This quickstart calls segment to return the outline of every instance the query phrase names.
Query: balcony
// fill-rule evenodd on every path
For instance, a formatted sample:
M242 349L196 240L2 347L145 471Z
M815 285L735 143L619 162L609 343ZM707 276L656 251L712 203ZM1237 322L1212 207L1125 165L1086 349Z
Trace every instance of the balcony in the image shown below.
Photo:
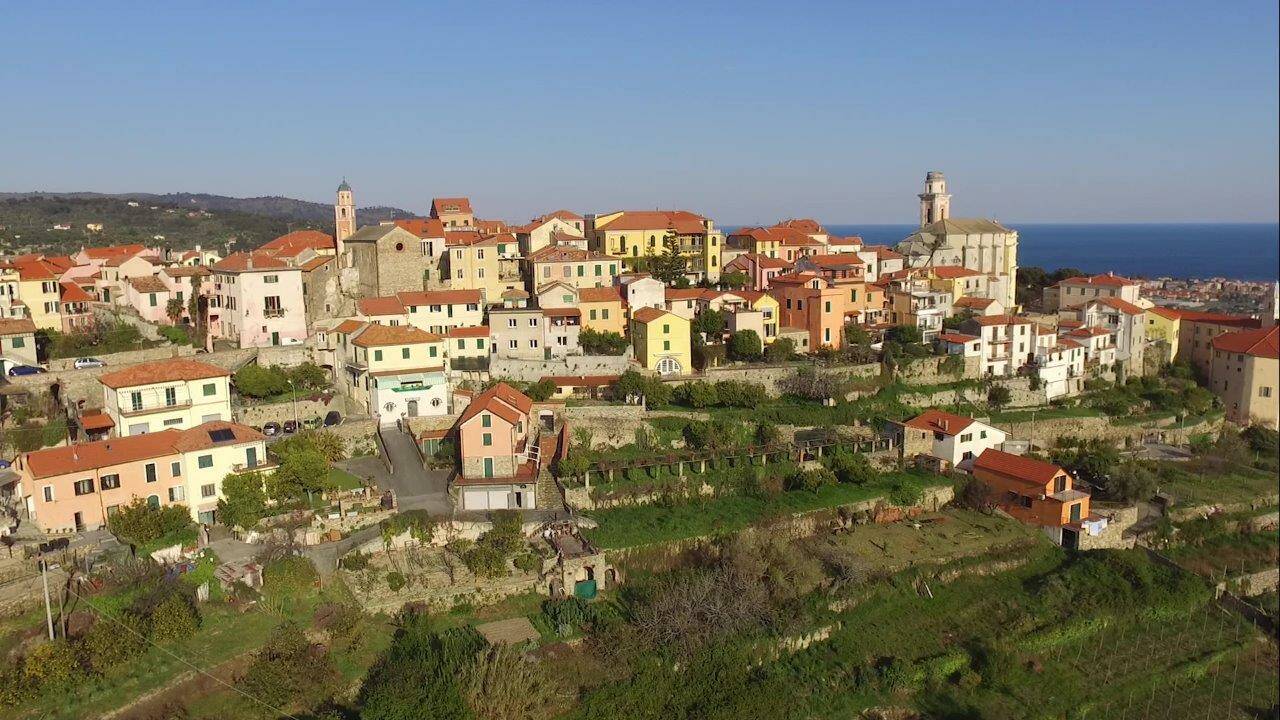
M266 307L263 311L263 316L266 318L279 318L285 316L285 309L281 307Z
M231 472L238 474L257 471L272 470L278 467L278 463L268 460L263 460L251 465L244 463L236 463L232 465Z
M188 401L171 404L151 405L152 406L144 405L136 407L132 406L128 409L121 408L119 414L123 417L133 417L163 412L182 410L189 409L192 404Z

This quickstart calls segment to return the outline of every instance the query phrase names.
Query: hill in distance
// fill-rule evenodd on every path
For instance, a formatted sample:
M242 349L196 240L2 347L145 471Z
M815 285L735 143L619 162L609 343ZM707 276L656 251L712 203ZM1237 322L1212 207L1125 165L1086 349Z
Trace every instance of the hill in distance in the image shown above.
M208 194L184 193L131 193L111 194L87 192L56 193L29 192L25 193L0 193L0 253L41 252L52 254L69 253L88 245L139 243L185 250L198 245L222 249L251 249L292 230L315 229L333 233L333 206L285 197L238 198ZM360 224L371 224L390 219L415 217L415 213L392 207L358 208ZM88 224L102 224L103 231L89 231Z

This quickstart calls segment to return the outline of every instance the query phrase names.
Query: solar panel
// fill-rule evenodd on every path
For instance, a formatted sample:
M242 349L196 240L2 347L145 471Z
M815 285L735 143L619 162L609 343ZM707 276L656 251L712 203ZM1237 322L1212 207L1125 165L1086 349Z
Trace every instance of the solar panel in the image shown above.
M208 433L212 442L218 443L229 441L235 439L234 431L225 428L209 431Z

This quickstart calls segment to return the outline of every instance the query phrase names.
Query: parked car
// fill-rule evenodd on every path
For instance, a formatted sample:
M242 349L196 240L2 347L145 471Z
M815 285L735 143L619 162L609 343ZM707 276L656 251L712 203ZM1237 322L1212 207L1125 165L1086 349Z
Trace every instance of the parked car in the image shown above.
M266 436L271 437L276 436L281 434L281 427L279 423L273 422L267 422L262 429L262 433Z
M341 424L343 419L339 411L333 410L328 412L324 418L323 423L324 427L333 427Z
M299 428L297 422L292 420L288 420L283 423L283 432L286 434L292 434L296 433Z
M44 368L28 365L15 365L8 370L8 375L12 377L34 375L48 372Z
M6 469L10 468L12 464L10 460L4 459L0 459L0 469Z
M315 429L321 426L321 419L316 417L312 417L302 420L302 427L308 429Z
M83 358L77 358L73 364L75 369L99 368L107 366L105 362L99 359L90 357L85 357Z

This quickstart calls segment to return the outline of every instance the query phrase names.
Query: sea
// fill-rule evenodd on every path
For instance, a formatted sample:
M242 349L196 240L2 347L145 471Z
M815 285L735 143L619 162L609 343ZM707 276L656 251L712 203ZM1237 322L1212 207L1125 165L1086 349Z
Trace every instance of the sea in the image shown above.
M1018 265L1038 266L1050 271L1071 266L1091 274L1110 271L1131 277L1224 278L1239 280L1273 281L1280 277L1280 224L1210 223L1163 224L1059 224L1004 222L1006 226L1019 232ZM917 228L910 225L828 225L828 231L837 236L860 235L867 244L895 245Z

